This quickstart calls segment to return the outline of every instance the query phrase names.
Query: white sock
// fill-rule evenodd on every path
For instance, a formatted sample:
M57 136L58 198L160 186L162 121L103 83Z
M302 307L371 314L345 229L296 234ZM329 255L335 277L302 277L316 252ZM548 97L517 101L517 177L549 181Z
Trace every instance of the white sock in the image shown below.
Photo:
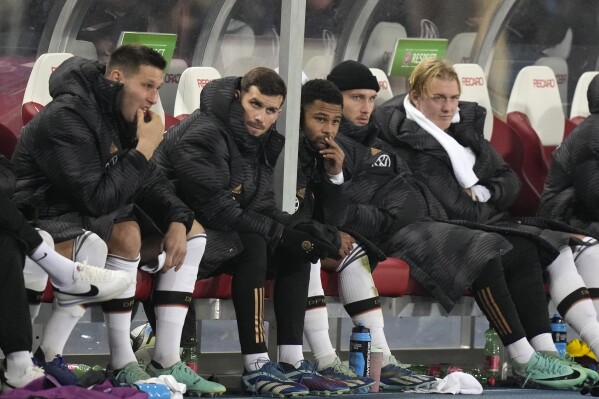
M77 305L65 307L58 306L56 300L53 301L53 311L45 327L43 336L40 345L45 357L45 361L51 361L57 355L62 355L64 352L64 348L72 331L79 320L85 314L86 308Z
M48 275L43 269L28 256L26 256L23 272L25 287L28 290L40 295L44 292L47 285ZM33 303L29 302L29 308L32 324L38 315L40 310L41 303ZM54 241L50 234L42 230L36 229L38 233L49 247L54 248Z
M311 265L310 279L308 293L308 304L305 315L304 328L304 334L309 344L319 370L326 368L335 361L337 355L330 339L329 332L328 314L326 306L324 302L324 291L322 287L321 276L321 266L320 261Z
M56 299L53 304L53 311L46 325L40 346L46 358L46 361L51 361L55 355L64 353L64 348L72 331L77 323L86 312L86 307L77 305L64 307L58 305ZM105 243L99 236L89 231L87 231L74 239L73 253L75 262L84 263L104 268L106 262L107 252L107 248Z
M302 345L278 345L278 361L290 364L296 367L300 361L304 360Z
M181 360L179 352L181 335L185 318L188 311L188 307L170 306L155 306L156 324L156 338L153 359L165 368L170 367Z
M255 371L259 369L263 366L265 362L269 362L270 361L268 353L265 352L263 353L247 354L243 355L244 361L244 366L247 371Z
M578 271L584 282L586 287L590 290L599 289L599 245L597 245L597 240L590 237L585 237L583 241L594 244L590 246L576 246L573 251L574 255L574 261ZM599 316L599 298L592 298L594 307Z
M515 362L521 364L525 364L529 362L533 355L535 351L526 338L522 338L512 344L505 346L511 359Z
M156 320L156 339L153 359L166 368L171 366L180 361L179 349L182 331L189 304L182 304L178 306L174 304L162 306L155 306ZM189 238L187 242L187 254L180 269L176 272L173 267L165 273L159 275L156 291L170 291L186 293L191 298L195 285L199 264L204 253L206 244L206 234L201 234Z
M569 247L560 248L560 254L552 264L547 269L549 279L551 298L557 306L568 296L572 293L585 288L583 278L579 275L574 263L573 254ZM563 318L581 337L590 346L592 351L599 353L599 323L597 320L597 314L590 298L586 298L575 301L564 313Z
M26 351L20 351L16 352L12 352L6 356L7 364L7 369L5 372L5 377L8 379L16 379L22 377L26 372L27 367L32 365L32 361L30 352Z
M340 298L346 309L355 303L371 299L373 303L368 305L365 311L351 315L352 321L356 325L361 322L370 329L371 338L372 340L371 345L375 347L380 348L383 352L383 366L388 365L391 352L384 333L384 320L378 297L378 293L373 280L369 263L368 258L364 250L358 245L354 243L354 248L350 253L341 263L338 269L338 277Z
M550 333L544 333L536 336L530 339L530 343L533 348L536 352L547 353L553 353L558 354L557 349Z
M123 312L105 312L104 314L107 325L108 337L111 359L111 366L115 369L120 369L128 363L137 362L130 343L130 338L131 310ZM135 259L129 259L109 254L106 263L106 269L113 270L122 270L128 272L133 278L132 284L121 294L116 299L133 298L135 294L137 269L140 260L139 256Z
M75 262L64 257L58 253L44 242L42 242L29 256L32 260L38 264L50 277L54 286L58 288L63 288L73 283L74 281L73 277L75 269Z

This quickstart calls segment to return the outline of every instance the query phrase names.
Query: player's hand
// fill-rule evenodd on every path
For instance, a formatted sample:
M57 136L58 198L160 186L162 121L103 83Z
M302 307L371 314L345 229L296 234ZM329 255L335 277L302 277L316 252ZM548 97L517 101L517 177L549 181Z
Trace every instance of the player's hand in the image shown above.
M344 159L345 156L344 153L337 143L331 137L327 137L325 140L328 146L328 148L318 151L324 159L324 163L325 171L330 175L338 175L342 172Z
M355 243L355 238L350 235L349 234L339 230L339 234L341 243L339 250L339 254L341 258L347 257L353 248L353 244Z
M143 109L137 109L137 130L138 144L136 149L144 154L149 161L154 151L163 140L164 126L160 117L152 111L148 109L144 115Z
M177 272L182 265L187 252L187 237L186 228L184 224L177 222L172 222L169 226L168 230L161 244L161 251L166 251L166 258L162 272L165 272L174 267Z

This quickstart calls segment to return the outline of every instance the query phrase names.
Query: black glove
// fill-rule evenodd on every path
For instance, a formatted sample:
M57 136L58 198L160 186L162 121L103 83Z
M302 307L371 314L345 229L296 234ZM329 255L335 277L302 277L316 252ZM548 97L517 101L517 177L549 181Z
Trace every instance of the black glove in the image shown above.
M283 248L288 252L290 256L297 257L313 263L317 261L318 259L327 257L330 255L336 255L337 250L330 245L322 241L315 238L311 235L304 232L285 227L279 241L279 247Z

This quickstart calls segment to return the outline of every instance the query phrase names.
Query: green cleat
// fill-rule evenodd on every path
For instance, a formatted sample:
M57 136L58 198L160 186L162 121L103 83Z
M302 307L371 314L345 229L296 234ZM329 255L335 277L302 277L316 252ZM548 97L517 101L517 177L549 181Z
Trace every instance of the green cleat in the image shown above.
M574 368L564 363L563 359L551 356L547 356L537 352L535 352L527 364L513 363L513 374L516 379L523 382L523 387L529 384L533 386L538 385L555 389L577 389L581 387L588 376L582 369Z
M143 382L151 378L151 376L136 362L132 362L127 364L122 368L114 371L115 376L116 380L120 383L133 384Z
M157 363L151 362L146 369L149 374L154 377L157 377L161 375L172 375L177 382L185 384L187 387L186 395L197 396L213 396L223 394L227 389L221 384L206 380L197 374L183 362L179 361L172 366L167 368L161 368L154 365Z

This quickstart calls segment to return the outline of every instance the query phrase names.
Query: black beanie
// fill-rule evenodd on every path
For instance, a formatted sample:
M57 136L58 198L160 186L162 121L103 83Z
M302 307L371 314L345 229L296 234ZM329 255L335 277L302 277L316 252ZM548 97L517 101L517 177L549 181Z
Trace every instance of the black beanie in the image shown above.
M327 77L328 80L335 84L340 91L356 89L371 89L378 92L380 88L377 78L372 73L369 68L358 62L351 60L346 60L335 66Z

